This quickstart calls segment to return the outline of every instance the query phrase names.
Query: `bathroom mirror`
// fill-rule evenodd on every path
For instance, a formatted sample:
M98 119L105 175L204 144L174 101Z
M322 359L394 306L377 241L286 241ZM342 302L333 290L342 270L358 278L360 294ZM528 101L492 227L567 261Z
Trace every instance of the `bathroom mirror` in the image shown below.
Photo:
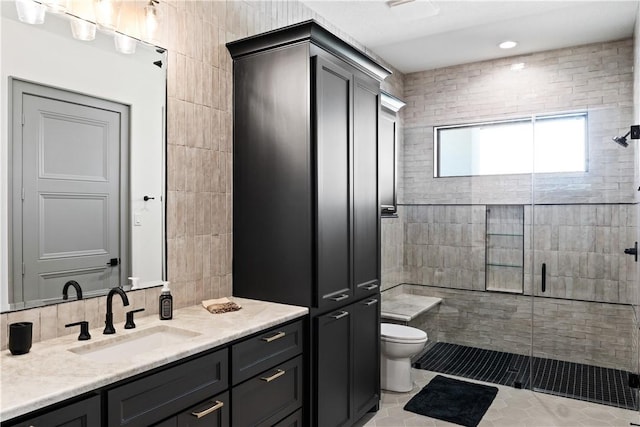
M0 196L0 311L8 311L62 302L62 288L67 281L74 280L80 284L84 298L104 295L110 287L121 285L128 289L128 277L138 277L140 287L158 286L166 277L165 209L166 50L137 41L135 53L126 55L115 50L113 33L97 31L94 41L80 41L72 37L68 16L47 12L44 24L30 25L19 21L14 1L1 2L0 43L1 101ZM113 176L118 177L108 194L100 184ZM91 115L109 111L118 121ZM107 139L117 133L115 152ZM70 288L68 300L76 300L76 291ZM88 111L86 118L76 110L81 107ZM40 265L58 263L48 271ZM89 146L100 155L91 157ZM95 142L85 143L85 137L93 137ZM80 265L69 262L74 257L80 260ZM98 186L88 191L88 183ZM48 187L52 181L59 187Z

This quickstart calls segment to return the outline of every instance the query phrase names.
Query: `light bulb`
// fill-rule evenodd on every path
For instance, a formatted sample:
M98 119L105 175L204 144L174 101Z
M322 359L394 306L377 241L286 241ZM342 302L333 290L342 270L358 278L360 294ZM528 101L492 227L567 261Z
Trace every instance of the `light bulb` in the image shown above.
M136 39L133 38L121 33L115 33L114 38L115 47L118 52L125 54L131 54L135 53L137 43Z
M19 20L22 22L30 24L43 24L45 19L45 7L41 4L32 0L16 0L16 7Z
M145 36L147 40L153 40L154 38L160 22L160 11L153 0L150 0L148 4L144 7L144 26Z
M121 2L117 0L94 0L94 5L97 27L103 30L114 31L116 30L118 23Z
M73 37L78 40L86 41L90 41L95 39L96 33L96 26L94 23L75 17L71 17L70 22L71 29Z

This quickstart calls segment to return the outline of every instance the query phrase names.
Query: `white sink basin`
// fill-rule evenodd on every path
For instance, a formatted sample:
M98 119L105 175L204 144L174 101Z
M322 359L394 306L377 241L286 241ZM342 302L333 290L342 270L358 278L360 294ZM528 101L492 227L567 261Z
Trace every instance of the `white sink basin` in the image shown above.
M140 354L181 343L199 335L199 333L163 325L130 333L126 335L115 336L111 339L104 341L93 343L70 349L69 351L96 361L107 362L119 361Z

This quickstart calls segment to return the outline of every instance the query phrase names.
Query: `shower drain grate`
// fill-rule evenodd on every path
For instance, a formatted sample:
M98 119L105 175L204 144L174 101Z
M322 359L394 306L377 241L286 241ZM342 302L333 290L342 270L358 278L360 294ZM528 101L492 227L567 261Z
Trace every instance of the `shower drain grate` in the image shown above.
M413 366L417 368L498 384L547 392L555 395L622 408L634 410L638 410L638 403L635 397L636 392L628 387L629 372L620 370L564 361L533 357L534 379L530 378L531 365L529 356L439 342L432 345Z

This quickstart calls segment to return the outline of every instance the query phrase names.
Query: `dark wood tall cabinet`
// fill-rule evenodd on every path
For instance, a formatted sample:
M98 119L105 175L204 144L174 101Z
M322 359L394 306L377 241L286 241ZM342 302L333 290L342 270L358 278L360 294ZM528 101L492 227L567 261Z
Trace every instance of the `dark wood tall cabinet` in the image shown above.
M391 72L311 20L288 27L226 44L233 58L234 145L233 176L233 295L305 306L310 308L307 392L306 425L332 426L350 425L379 403L379 324L380 248L380 219L378 189L378 123L380 112L380 82Z

